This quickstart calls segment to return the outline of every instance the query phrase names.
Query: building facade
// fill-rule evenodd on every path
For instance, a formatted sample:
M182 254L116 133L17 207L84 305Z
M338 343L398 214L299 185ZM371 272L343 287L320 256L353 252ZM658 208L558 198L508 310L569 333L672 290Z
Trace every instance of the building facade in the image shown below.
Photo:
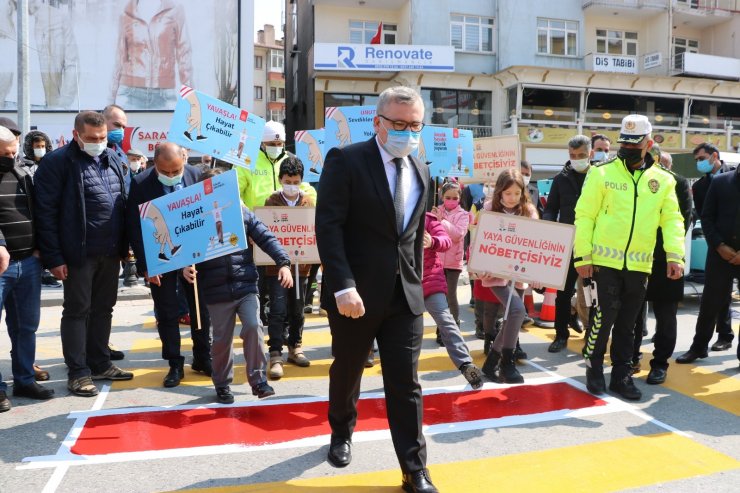
M269 24L257 32L257 41L254 45L254 89L253 112L268 120L283 122L285 118L285 106L284 41L275 39L275 27Z
M400 84L419 89L426 105L426 123L472 129L477 136L519 133L525 158L541 166L558 169L567 158L566 142L575 133L603 133L616 137L622 117L631 113L644 113L653 121L655 138L668 152L690 151L698 142L711 141L724 151L735 151L740 143L740 41L734 38L740 27L740 1L736 0L472 0L463 2L448 0L364 0L351 4L337 0L286 0L286 39L287 111L288 131L322 127L325 107L375 103L378 94L387 87ZM354 52L366 49L382 22L380 41L387 45L406 45L424 50L453 49L454 71L440 71L377 65L375 70L348 65L342 48L353 47ZM326 59L326 47L336 47L337 67L319 66L316 58ZM414 50L398 49L398 53L414 54Z

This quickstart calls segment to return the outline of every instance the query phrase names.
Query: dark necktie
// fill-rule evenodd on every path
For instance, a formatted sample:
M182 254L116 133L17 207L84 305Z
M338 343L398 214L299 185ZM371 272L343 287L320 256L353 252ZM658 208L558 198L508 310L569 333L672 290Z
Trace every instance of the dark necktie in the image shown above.
M394 158L393 161L396 167L396 182L394 198L394 205L397 228L399 235L403 232L405 205L405 198L402 184L403 182L402 176L403 170L402 166L404 162L402 158Z

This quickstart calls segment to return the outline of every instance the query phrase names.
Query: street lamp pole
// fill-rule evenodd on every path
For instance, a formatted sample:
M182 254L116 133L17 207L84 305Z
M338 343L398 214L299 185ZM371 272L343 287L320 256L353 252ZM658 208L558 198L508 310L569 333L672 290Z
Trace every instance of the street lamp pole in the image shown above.
M30 82L28 54L29 46L28 11L28 0L17 0L17 42L18 48L17 55L17 86L18 92L17 105L17 116L19 129L25 134L30 130Z

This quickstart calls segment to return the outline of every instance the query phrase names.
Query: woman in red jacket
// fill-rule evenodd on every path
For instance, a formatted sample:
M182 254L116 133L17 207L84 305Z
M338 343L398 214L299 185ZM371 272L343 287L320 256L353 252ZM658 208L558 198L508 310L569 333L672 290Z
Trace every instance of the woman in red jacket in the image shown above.
M447 251L450 247L452 242L444 227L433 213L427 213L425 222L423 275L422 282L426 310L436 322L443 343L447 350L449 357L474 389L479 389L483 385L480 369L475 365L457 324L450 311L447 301L447 284L443 263L438 253Z

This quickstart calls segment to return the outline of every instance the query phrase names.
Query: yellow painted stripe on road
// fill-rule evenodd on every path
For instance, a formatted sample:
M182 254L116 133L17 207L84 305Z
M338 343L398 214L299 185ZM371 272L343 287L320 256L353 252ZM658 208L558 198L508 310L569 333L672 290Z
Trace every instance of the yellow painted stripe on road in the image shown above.
M138 388L161 387L164 378L168 372L168 368L155 368L139 369L123 368L134 373L134 380L112 382L112 389L117 390ZM301 368L288 363L284 364L284 377L279 381L294 380L327 379L332 359L311 360L311 367ZM428 350L421 354L419 361L419 372L452 371L456 369L443 347L437 350ZM213 384L210 378L194 372L186 365L185 378L180 384L187 386L208 386ZM245 364L235 364L234 369L234 385L245 384ZM364 376L381 376L381 367L379 363L379 358L376 357L376 365L371 368L365 368ZM480 350L473 351L473 358L477 365L482 365L485 358ZM465 383L464 378L460 383Z
M740 462L691 440L675 434L656 434L498 457L451 463L431 465L430 469L434 484L442 491L491 492L496 484L516 485L515 491L541 491L569 493L574 491L605 492L617 491L717 473L740 468ZM401 473L395 469L376 472L338 475L280 482L185 490L192 493L276 492L307 493L315 491L338 493L362 493L399 491ZM660 462L648 460L624 460L630 457L634 459L637 450L640 457L656 457ZM565 464L577 464L577 467L564 467Z
M678 364L672 362L668 371L666 381L662 386L733 414L740 417L740 379L694 364ZM554 329L528 328L529 333L543 340L551 341L554 337ZM649 362L652 357L651 351L643 351L642 369L636 376L643 379L647 377L649 370ZM575 338L571 337L568 342L568 349L579 354L583 346L583 337Z

